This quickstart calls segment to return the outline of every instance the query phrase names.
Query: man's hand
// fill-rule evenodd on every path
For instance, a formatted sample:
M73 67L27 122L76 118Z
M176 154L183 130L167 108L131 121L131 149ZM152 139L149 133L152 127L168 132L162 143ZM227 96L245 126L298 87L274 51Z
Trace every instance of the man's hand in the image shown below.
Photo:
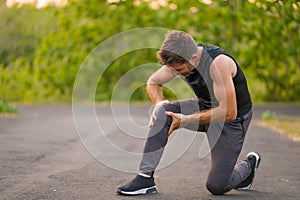
M159 102L155 105L155 106L150 117L149 125L151 128L154 124L154 121L158 118L156 117L158 109L163 105L166 104L170 103L169 100L164 100Z
M186 115L181 114L177 113L175 113L167 111L166 114L168 116L172 117L172 123L169 130L168 135L169 136L171 135L173 131L180 128L185 126L188 122L188 116Z

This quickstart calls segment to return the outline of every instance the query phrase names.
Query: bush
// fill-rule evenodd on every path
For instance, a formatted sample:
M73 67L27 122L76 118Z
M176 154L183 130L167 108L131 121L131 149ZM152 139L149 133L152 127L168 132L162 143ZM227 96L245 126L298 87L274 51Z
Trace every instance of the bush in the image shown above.
M262 119L265 120L273 120L277 118L277 117L276 113L268 110L266 112L265 110L262 114Z
M0 113L18 113L18 110L9 102L5 102L7 101L0 100Z
M136 28L147 27L161 27L180 30L190 33L196 41L219 46L223 48L236 58L246 75L253 101L299 101L300 89L300 62L299 58L300 48L300 26L299 3L293 0L279 1L267 1L263 0L249 1L235 1L215 0L209 5L195 1L182 1L176 0L168 1L170 5L159 4L156 9L149 5L155 5L146 0L140 1L134 1L124 0L111 3L107 1L85 1L69 0L68 6L61 8L49 7L42 9L36 9L32 6L8 8L0 4L0 26L1 30L0 45L0 92L1 98L14 102L38 103L71 102L73 85L77 72L87 55L101 42L121 32ZM116 82L125 74L134 67L142 64L156 62L155 51L141 50L124 55L113 63L104 73L99 83L95 96L97 101L109 101ZM138 100L150 100L143 89L138 89L133 97ZM133 77L132 86L136 84L138 77ZM172 94L166 90L166 98L171 98ZM186 94L186 90L180 90L180 93Z

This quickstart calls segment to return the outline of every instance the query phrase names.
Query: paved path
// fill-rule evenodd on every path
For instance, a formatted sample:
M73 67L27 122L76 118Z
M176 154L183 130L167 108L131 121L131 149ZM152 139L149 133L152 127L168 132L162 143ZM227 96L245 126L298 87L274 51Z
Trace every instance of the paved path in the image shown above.
M205 180L208 173L210 162L209 155L201 159L198 158L200 136L196 138L188 150L175 162L171 165L158 171L155 176L159 194L155 195L134 197L123 197L115 194L115 188L132 178L133 174L123 172L109 168L95 159L86 151L79 138L74 125L71 106L37 106L33 107L21 106L19 116L0 116L0 199L101 199L105 200L112 199L185 199L189 200L204 199L252 199L295 199L300 199L300 158L300 142L292 142L289 138L268 129L257 126L254 121L250 127L241 156L242 159L248 151L255 150L260 152L263 159L251 191L238 191L234 190L223 196L213 196L205 189ZM300 116L300 106L257 106L255 110L254 118L256 121L264 110L274 110L277 114L296 115ZM111 128L112 132L118 132L109 107L99 106L96 114L104 116L105 125ZM138 119L139 123L145 124L148 120L144 113L148 113L148 106L130 106L130 113ZM141 140L137 141L122 137L120 145L133 151L139 151L145 141ZM89 119L94 116L87 115L83 123L89 124Z

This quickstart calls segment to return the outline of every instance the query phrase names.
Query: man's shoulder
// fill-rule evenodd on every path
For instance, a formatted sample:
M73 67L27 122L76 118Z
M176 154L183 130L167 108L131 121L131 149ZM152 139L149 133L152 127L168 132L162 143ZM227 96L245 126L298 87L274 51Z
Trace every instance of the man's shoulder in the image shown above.
M224 54L219 54L213 61L211 66L211 70L212 74L214 72L225 74L229 73L233 78L237 72L237 68L235 63L233 59L229 56Z

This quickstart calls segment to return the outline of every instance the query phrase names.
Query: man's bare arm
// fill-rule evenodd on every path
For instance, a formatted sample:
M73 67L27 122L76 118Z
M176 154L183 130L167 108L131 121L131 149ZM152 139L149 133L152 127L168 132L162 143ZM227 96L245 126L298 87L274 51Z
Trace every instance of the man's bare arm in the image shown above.
M158 103L164 99L162 90L162 86L166 83L173 79L176 75L168 67L164 66L163 65L160 69L150 76L147 82L147 92L153 103L156 104Z
M158 108L164 104L169 103L169 101L168 100L164 100L162 88L163 84L167 83L168 82L173 79L176 75L177 74L173 74L171 70L165 66L163 66L151 76L150 77L147 82L147 90L148 94L152 101L155 106L150 117L149 124L149 125L151 128L154 124L155 119L156 121L156 116Z
M236 73L236 65L232 59L224 55L219 55L214 61L211 66L211 76L213 80L213 84L214 94L219 103L219 106L210 110L200 113L199 114L199 119L200 123L223 122L230 121L235 119L237 114L237 107L235 89L234 84L232 79Z
M211 66L211 76L213 80L214 93L219 103L219 106L215 108L190 115L185 115L169 112L165 113L173 118L171 127L169 130L169 135L175 130L183 126L188 123L193 122L199 122L203 124L206 124L214 122L223 122L230 121L235 119L237 114L237 110L236 97L235 90L232 78L236 75L236 66L232 59L224 55L222 55L217 57L214 61Z

